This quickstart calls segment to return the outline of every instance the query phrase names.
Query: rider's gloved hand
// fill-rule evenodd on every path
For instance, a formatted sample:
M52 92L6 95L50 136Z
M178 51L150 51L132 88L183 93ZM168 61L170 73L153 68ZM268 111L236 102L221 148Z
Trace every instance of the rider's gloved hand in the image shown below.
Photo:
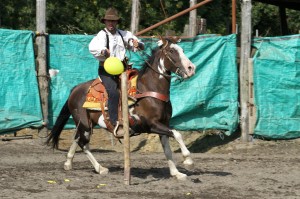
M110 51L107 49L101 51L101 55L107 58L108 57L110 56Z

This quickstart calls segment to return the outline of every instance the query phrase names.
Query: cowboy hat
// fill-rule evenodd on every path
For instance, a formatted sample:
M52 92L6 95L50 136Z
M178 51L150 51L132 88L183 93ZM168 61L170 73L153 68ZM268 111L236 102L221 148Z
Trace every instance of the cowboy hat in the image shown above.
M121 19L118 14L118 11L114 8L108 8L105 14L105 15L101 20L102 23L104 23L104 20L111 20L120 21Z

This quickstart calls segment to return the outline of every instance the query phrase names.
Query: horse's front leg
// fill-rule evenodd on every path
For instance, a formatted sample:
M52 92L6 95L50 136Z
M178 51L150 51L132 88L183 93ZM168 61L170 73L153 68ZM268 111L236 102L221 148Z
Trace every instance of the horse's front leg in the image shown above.
M194 163L190 155L191 155L189 150L187 148L183 140L181 133L180 133L177 131L173 129L174 130L171 130L173 134L174 137L179 144L182 154L184 159L183 164L189 168L189 169L193 168L194 164Z
M160 135L160 139L166 158L167 158L170 171L171 176L175 176L178 180L186 180L187 176L186 174L179 172L177 168L176 167L175 163L172 156L172 153L169 142L169 137L166 135Z

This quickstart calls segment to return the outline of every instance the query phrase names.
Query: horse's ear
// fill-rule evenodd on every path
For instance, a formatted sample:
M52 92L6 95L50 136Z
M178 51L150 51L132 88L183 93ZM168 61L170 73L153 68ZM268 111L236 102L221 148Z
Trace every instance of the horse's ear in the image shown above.
M181 42L181 38L177 36L175 37L176 39L176 43Z
M158 35L159 41L157 42L158 46L166 46L167 42L168 41L159 34Z
M174 36L169 39L173 42L171 43L177 43L181 41L181 38L177 36Z

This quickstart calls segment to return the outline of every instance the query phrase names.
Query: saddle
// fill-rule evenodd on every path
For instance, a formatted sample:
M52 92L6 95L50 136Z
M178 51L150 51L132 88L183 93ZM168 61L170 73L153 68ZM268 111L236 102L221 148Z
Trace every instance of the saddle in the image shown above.
M102 110L102 103L103 105L105 110L107 110L107 106L108 96L107 92L99 77L98 78L94 80L90 87L86 96L86 99L83 105L83 108L94 110ZM131 69L127 71L127 75L128 81L127 83L128 93L129 100L128 98L128 105L130 106L134 104L136 100L135 101L135 96L137 92L136 86L138 74L138 70L134 69Z
M113 131L114 127L110 124L109 119L106 113L107 110L108 96L107 92L104 86L101 81L100 76L93 81L93 82L89 88L87 95L86 94L86 99L82 107L90 110L94 110L101 111L104 117L104 121L109 131ZM136 69L131 69L126 71L128 80L127 84L128 92L128 106L129 106L133 105L136 101L137 86L138 70ZM122 114L120 113L117 115L121 116ZM121 110L119 107L119 112L121 112Z
M101 103L107 103L108 97L106 90L99 77L98 78L94 80L90 87L86 96L86 99L83 105L83 109L84 108L95 110L100 110L101 108Z

